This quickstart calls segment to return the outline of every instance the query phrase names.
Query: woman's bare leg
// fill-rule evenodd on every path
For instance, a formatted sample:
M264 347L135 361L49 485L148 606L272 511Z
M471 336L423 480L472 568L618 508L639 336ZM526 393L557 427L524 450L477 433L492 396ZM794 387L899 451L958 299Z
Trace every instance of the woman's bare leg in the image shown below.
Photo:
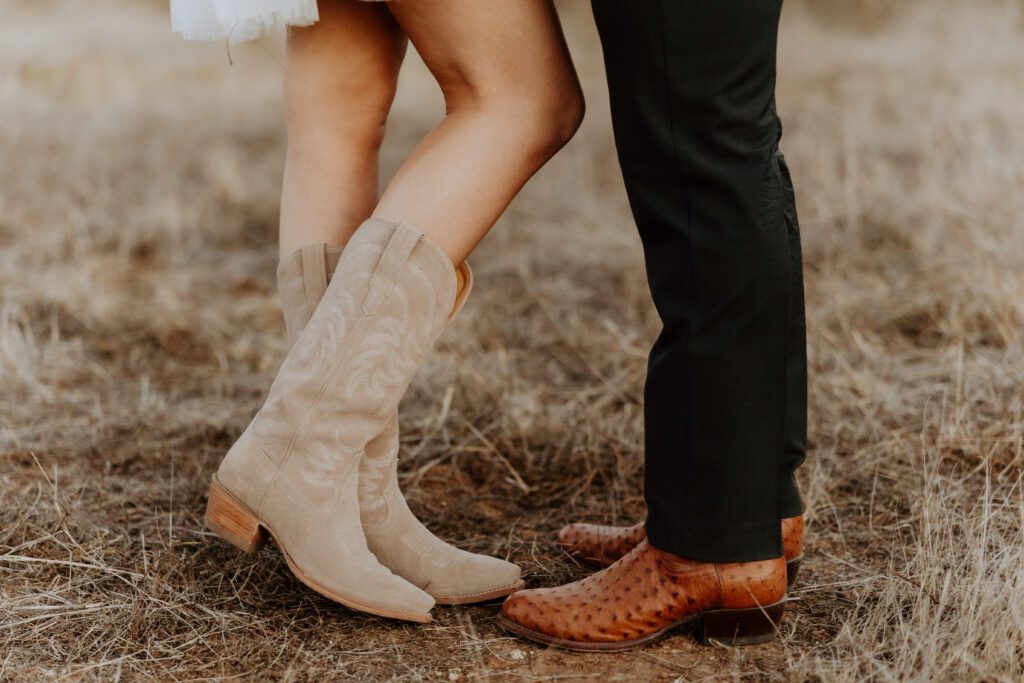
M345 244L360 223L370 216L378 199L378 153L408 40L384 5L353 0L320 0L321 21L310 28L291 28L288 38L285 95L288 146L281 206L280 249L282 257L307 243Z
M526 181L571 138L583 116L583 96L551 0L517 0L513 2L482 2L478 0L410 0L386 4L441 86L446 100L447 117L428 135L398 171L374 212L375 216L414 223L456 263L461 263L488 231Z

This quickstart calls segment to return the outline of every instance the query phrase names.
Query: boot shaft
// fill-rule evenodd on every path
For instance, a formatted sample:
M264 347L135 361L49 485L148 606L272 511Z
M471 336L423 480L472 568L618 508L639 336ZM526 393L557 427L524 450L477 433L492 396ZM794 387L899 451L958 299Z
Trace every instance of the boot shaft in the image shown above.
M278 293L285 321L288 346L290 348L308 323L320 301L323 297L339 263L344 247L316 243L302 246L280 261L277 271ZM474 280L472 271L467 263L463 263L456 270L458 295L449 320L454 318L461 309L471 292Z
M315 449L327 444L355 455L383 428L412 378L417 365L445 325L457 297L457 275L448 257L412 226L372 218L359 229L344 250L336 272L323 297L285 359L269 393L268 400L255 421L254 431L268 450L285 458L303 441Z
M324 244L308 244L293 252L281 261L277 270L278 293L284 316L286 328L288 347L292 346L307 324L326 291L345 247L332 246Z

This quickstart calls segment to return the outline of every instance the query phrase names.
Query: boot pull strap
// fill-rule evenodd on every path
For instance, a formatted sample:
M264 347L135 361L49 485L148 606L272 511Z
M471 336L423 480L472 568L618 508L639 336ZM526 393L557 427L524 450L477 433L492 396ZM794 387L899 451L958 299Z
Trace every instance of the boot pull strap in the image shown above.
M473 287L474 281L473 273L467 261L462 263L456 270L459 287L456 296L455 302L447 320L446 325L450 323L462 309Z
M325 259L325 244L310 244L302 247L300 251L305 297L306 302L311 302L314 309L323 296L328 286Z
M372 316L394 288L410 256L422 237L422 233L416 228L406 223L401 223L396 227L383 251L370 281L368 291L361 308L365 316Z

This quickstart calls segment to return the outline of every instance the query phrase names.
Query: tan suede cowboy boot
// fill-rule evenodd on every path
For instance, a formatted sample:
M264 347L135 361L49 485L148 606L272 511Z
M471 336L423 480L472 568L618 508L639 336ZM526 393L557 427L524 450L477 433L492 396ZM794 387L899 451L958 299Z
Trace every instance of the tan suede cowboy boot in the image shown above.
M695 625L702 640L728 645L763 643L776 637L785 607L786 575L784 559L724 564L695 562L658 550L645 540L609 567L573 584L516 592L505 601L497 621L502 628L520 637L560 648L581 651L621 651L649 643L678 626Z
M412 226L373 218L362 225L344 251L337 272L311 318L283 362L264 405L228 453L213 480L207 512L207 525L224 539L245 550L256 550L270 535L276 541L294 574L305 584L329 598L354 609L394 618L428 622L434 598L383 566L369 549L362 529L358 500L358 465L368 443L386 428L420 361L445 326L456 303L459 279L448 257Z
M438 604L460 604L484 601L505 596L523 587L518 566L499 559L467 552L449 545L432 534L411 512L399 488L397 470L399 447L399 426L396 412L381 434L369 442L359 466L359 502L363 528L370 549L380 561L394 572L432 595ZM306 246L285 258L278 269L278 284L290 344L299 335L315 309L334 273L342 248L316 244ZM466 299L472 286L472 274L467 265L460 269L464 279L452 318Z
M563 550L584 563L601 567L609 566L631 550L647 537L643 523L627 526L612 526L583 523L575 523L563 527L558 533L558 544ZM783 552L787 568L787 586L789 590L793 588L803 559L804 539L804 524L802 515L781 520L781 526L783 545Z

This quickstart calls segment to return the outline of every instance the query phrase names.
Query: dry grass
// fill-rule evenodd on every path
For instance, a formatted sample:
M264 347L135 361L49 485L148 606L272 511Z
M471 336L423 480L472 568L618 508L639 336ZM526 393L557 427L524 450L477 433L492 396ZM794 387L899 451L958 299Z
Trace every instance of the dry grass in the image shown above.
M221 46L185 46L168 33L161 2L17 0L0 8L0 606L0 679L194 679L236 676L279 679L641 679L704 678L1019 680L1024 674L1024 150L1024 14L1020 2L802 2L786 7L779 99L804 222L811 359L811 453L802 475L809 508L809 560L779 642L735 651L701 647L681 633L639 652L610 656L571 656L506 639L493 625L494 607L438 609L435 624L420 628L352 614L297 585L274 550L246 559L204 531L201 520L207 477L256 407L283 351L282 328L272 290L276 201L282 154L278 45L238 48L229 69ZM641 514L641 394L645 352L658 327L644 285L640 251L615 166L596 42L584 2L566 3L566 23L588 92L590 117L575 142L530 185L477 255L478 293L418 378L404 405L403 485L414 507L436 531L470 549L508 555L526 566L531 585L548 584L584 574L552 547L552 531L568 519L632 520ZM419 63L409 62L386 153L389 172L440 112L439 99Z

